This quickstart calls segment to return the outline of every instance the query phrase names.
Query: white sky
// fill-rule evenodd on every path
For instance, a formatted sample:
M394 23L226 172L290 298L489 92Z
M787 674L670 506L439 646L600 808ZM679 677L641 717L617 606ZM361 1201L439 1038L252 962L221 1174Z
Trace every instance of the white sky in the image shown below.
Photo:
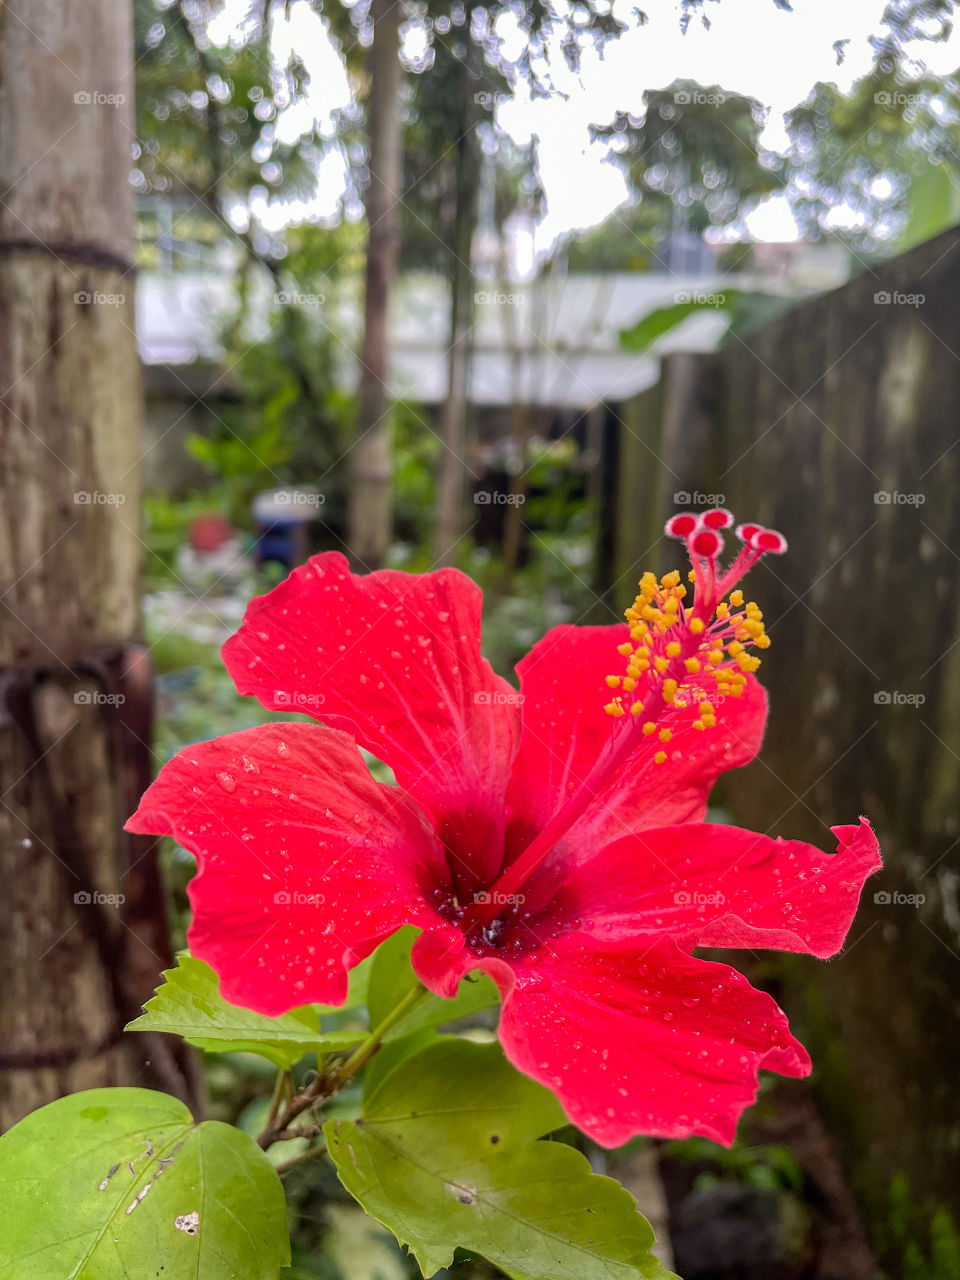
M553 77L564 97L501 103L497 120L520 143L537 136L541 174L547 198L547 213L537 233L537 244L545 248L558 234L602 221L626 196L624 181L617 169L604 161L605 148L589 143L589 124L609 122L618 110L639 114L644 90L664 87L680 77L752 96L770 110L762 141L773 151L784 144L783 113L804 99L817 80L833 81L845 91L871 67L869 35L878 31L886 0L793 0L793 13L778 9L771 0L726 0L708 4L709 30L694 18L684 36L679 29L680 4L673 0L639 0L649 19L645 26L635 27L631 14L637 0L615 0L614 12L633 28L608 46L602 58L592 49L585 51L579 74L571 74L559 52L552 60ZM281 114L277 133L291 141L315 119L323 132L332 133L330 112L349 102L349 86L342 67L327 38L323 22L300 0L294 0L289 23L277 24L274 48L282 60L293 46L311 73L309 101L292 104ZM776 197L757 210L748 224L757 239L791 239L796 230L784 199ZM343 188L343 161L334 154L323 163L320 198L311 210L321 217L333 215ZM960 65L960 30L944 45L925 43L916 50L933 72L945 75ZM225 42L250 0L226 0L225 9L209 30L216 43ZM518 36L508 19L499 28L508 55L516 53ZM838 67L833 43L848 39L844 63ZM257 215L267 215L263 201Z

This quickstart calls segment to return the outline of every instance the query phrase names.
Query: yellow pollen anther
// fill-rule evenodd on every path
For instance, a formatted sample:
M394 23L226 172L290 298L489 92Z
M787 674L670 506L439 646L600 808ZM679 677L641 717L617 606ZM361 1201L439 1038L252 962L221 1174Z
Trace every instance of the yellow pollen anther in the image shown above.
M654 762L659 765L665 762L667 758L666 752L660 751L655 754L654 758Z
M695 569L687 577L696 587L690 607L683 604L688 589L681 583L681 574L675 570L659 577L646 571L639 580L639 591L632 605L624 611L630 642L618 646L618 652L626 661L626 674L606 677L606 687L616 692L604 710L613 717L639 716L651 699L659 694L660 706L698 707L693 727L701 731L715 727L718 714L711 702L696 702L696 697L715 696L692 684L701 673L712 676L718 696L741 696L749 675L758 669L761 660L751 652L771 646L762 621L762 613L753 601L745 603L742 590L731 591L728 600L718 600L713 578L699 579ZM642 724L643 735L670 742L672 731L658 727L664 722L662 713ZM672 634L680 639L670 639L670 630L684 624ZM658 763L667 757L658 751ZM671 671L678 678L667 678Z

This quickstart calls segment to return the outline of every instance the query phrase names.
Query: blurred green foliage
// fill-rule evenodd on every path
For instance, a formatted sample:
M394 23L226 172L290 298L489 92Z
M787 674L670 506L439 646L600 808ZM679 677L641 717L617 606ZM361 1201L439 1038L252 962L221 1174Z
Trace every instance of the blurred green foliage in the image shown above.
M803 1175L792 1152L783 1145L750 1145L738 1139L729 1149L704 1138L695 1137L667 1142L663 1153L670 1158L706 1166L697 1176L694 1183L695 1189L704 1189L724 1181L735 1181L758 1189L802 1191Z
M950 1213L942 1206L931 1213L917 1204L905 1177L896 1174L888 1186L885 1203L873 1217L875 1239L878 1256L884 1268L884 1276L894 1280L957 1280L960 1275L960 1233Z

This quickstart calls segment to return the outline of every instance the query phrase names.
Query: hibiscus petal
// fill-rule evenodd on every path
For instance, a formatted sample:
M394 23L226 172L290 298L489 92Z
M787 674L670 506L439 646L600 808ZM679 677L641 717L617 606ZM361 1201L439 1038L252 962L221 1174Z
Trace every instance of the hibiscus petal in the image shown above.
M494 878L502 858L505 790L519 731L516 691L493 672L480 653L482 595L477 585L452 568L420 576L386 570L355 577L340 553L324 553L297 569L269 595L251 601L240 629L224 646L223 658L240 693L255 695L267 708L308 713L332 727L346 731L392 767L400 784L432 814L462 888L468 891Z
M832 828L839 844L833 855L807 843L770 837L736 827L717 824L692 824L651 829L615 842L572 871L546 912L557 928L564 920L580 918L592 933L601 929L609 936L635 937L638 933L667 934L688 950L695 946L764 948L806 953L825 959L839 952L855 914L865 879L882 867L876 838L866 818L858 824Z
M194 916L188 935L191 952L217 970L225 999L271 1016L309 1002L339 1005L347 996L347 970L372 951L378 942L405 923L422 925L435 919L424 898L449 877L443 854L424 816L402 791L373 780L355 743L345 734L304 724L269 724L189 746L168 763L144 795L126 829L139 833L170 835L197 856L199 872L188 888Z
M639 1134L677 1139L696 1133L727 1145L733 1141L739 1117L759 1091L758 1070L765 1067L793 1077L809 1074L810 1060L804 1048L790 1035L785 1014L770 996L753 988L744 976L724 965L689 957L669 940L599 943L571 932L548 943L535 970L517 970L513 991L506 991L499 1033L507 1057L521 1070L553 1090L572 1122L603 1146L614 1147Z
M626 625L599 627L560 626L550 631L517 666L523 695L521 739L508 790L508 861L517 856L569 796L585 780L611 735L627 727L602 710L610 697L604 678L622 671L624 662L616 647L629 638ZM748 678L741 698L726 697L717 708L716 726L700 731L689 727L698 715L695 704L671 708L662 722L674 731L668 761L658 766L653 759L660 743L645 739L558 846L557 855L569 862L630 832L650 827L703 820L710 789L722 771L747 764L756 754L762 739L767 707L765 691L752 676Z

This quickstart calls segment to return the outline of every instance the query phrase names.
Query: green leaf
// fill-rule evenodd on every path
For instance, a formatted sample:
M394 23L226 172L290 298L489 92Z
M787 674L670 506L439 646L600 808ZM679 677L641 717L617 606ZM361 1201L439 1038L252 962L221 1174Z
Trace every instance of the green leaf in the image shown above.
M363 1097L370 1097L391 1071L407 1058L437 1042L440 1038L433 1028L423 1028L384 1044L365 1067L363 1074Z
M146 1005L144 1014L129 1024L127 1030L170 1032L181 1035L190 1043L208 1052L252 1052L267 1058L281 1069L288 1069L308 1052L336 1052L353 1047L365 1037L363 1031L322 1034L316 1010L308 1005L273 1019L231 1004L220 995L218 979L214 971L202 961L181 954L176 968L164 972L165 983Z
M367 997L371 1027L376 1027L419 982L410 964L410 952L419 932L411 926L405 926L382 943L375 953L370 975ZM393 1041L417 1031L446 1024L497 1004L500 997L495 984L485 973L470 974L462 981L457 995L449 1000L430 995L421 1000L411 1012L392 1027L385 1037L386 1042Z
M908 194L909 214L908 222L900 238L901 247L905 250L932 238L956 222L960 205L957 189L947 164L941 163L926 168L921 175L911 180Z
M290 1260L284 1197L279 1179L263 1152L242 1132L218 1121L196 1124L184 1104L164 1094L139 1088L96 1089L63 1098L29 1115L0 1138L0 1200L5 1218L0 1238L0 1275L27 1280L122 1280L160 1276L165 1280L275 1280Z
M650 1253L653 1232L628 1193L613 1180L592 1174L587 1159L568 1145L536 1139L567 1122L553 1095L509 1065L498 1045L477 1045L452 1036L401 1063L370 1096L357 1122L331 1121L323 1128L328 1147L344 1186L366 1210L412 1249L426 1277L452 1262L456 1246L478 1252L516 1280L663 1280L670 1276Z
M714 302L706 302L695 297L657 308L641 318L637 324L620 332L620 340L622 348L637 354L644 354L655 341L677 327L693 313L731 311L740 303L741 291L731 289L705 296L715 298Z

